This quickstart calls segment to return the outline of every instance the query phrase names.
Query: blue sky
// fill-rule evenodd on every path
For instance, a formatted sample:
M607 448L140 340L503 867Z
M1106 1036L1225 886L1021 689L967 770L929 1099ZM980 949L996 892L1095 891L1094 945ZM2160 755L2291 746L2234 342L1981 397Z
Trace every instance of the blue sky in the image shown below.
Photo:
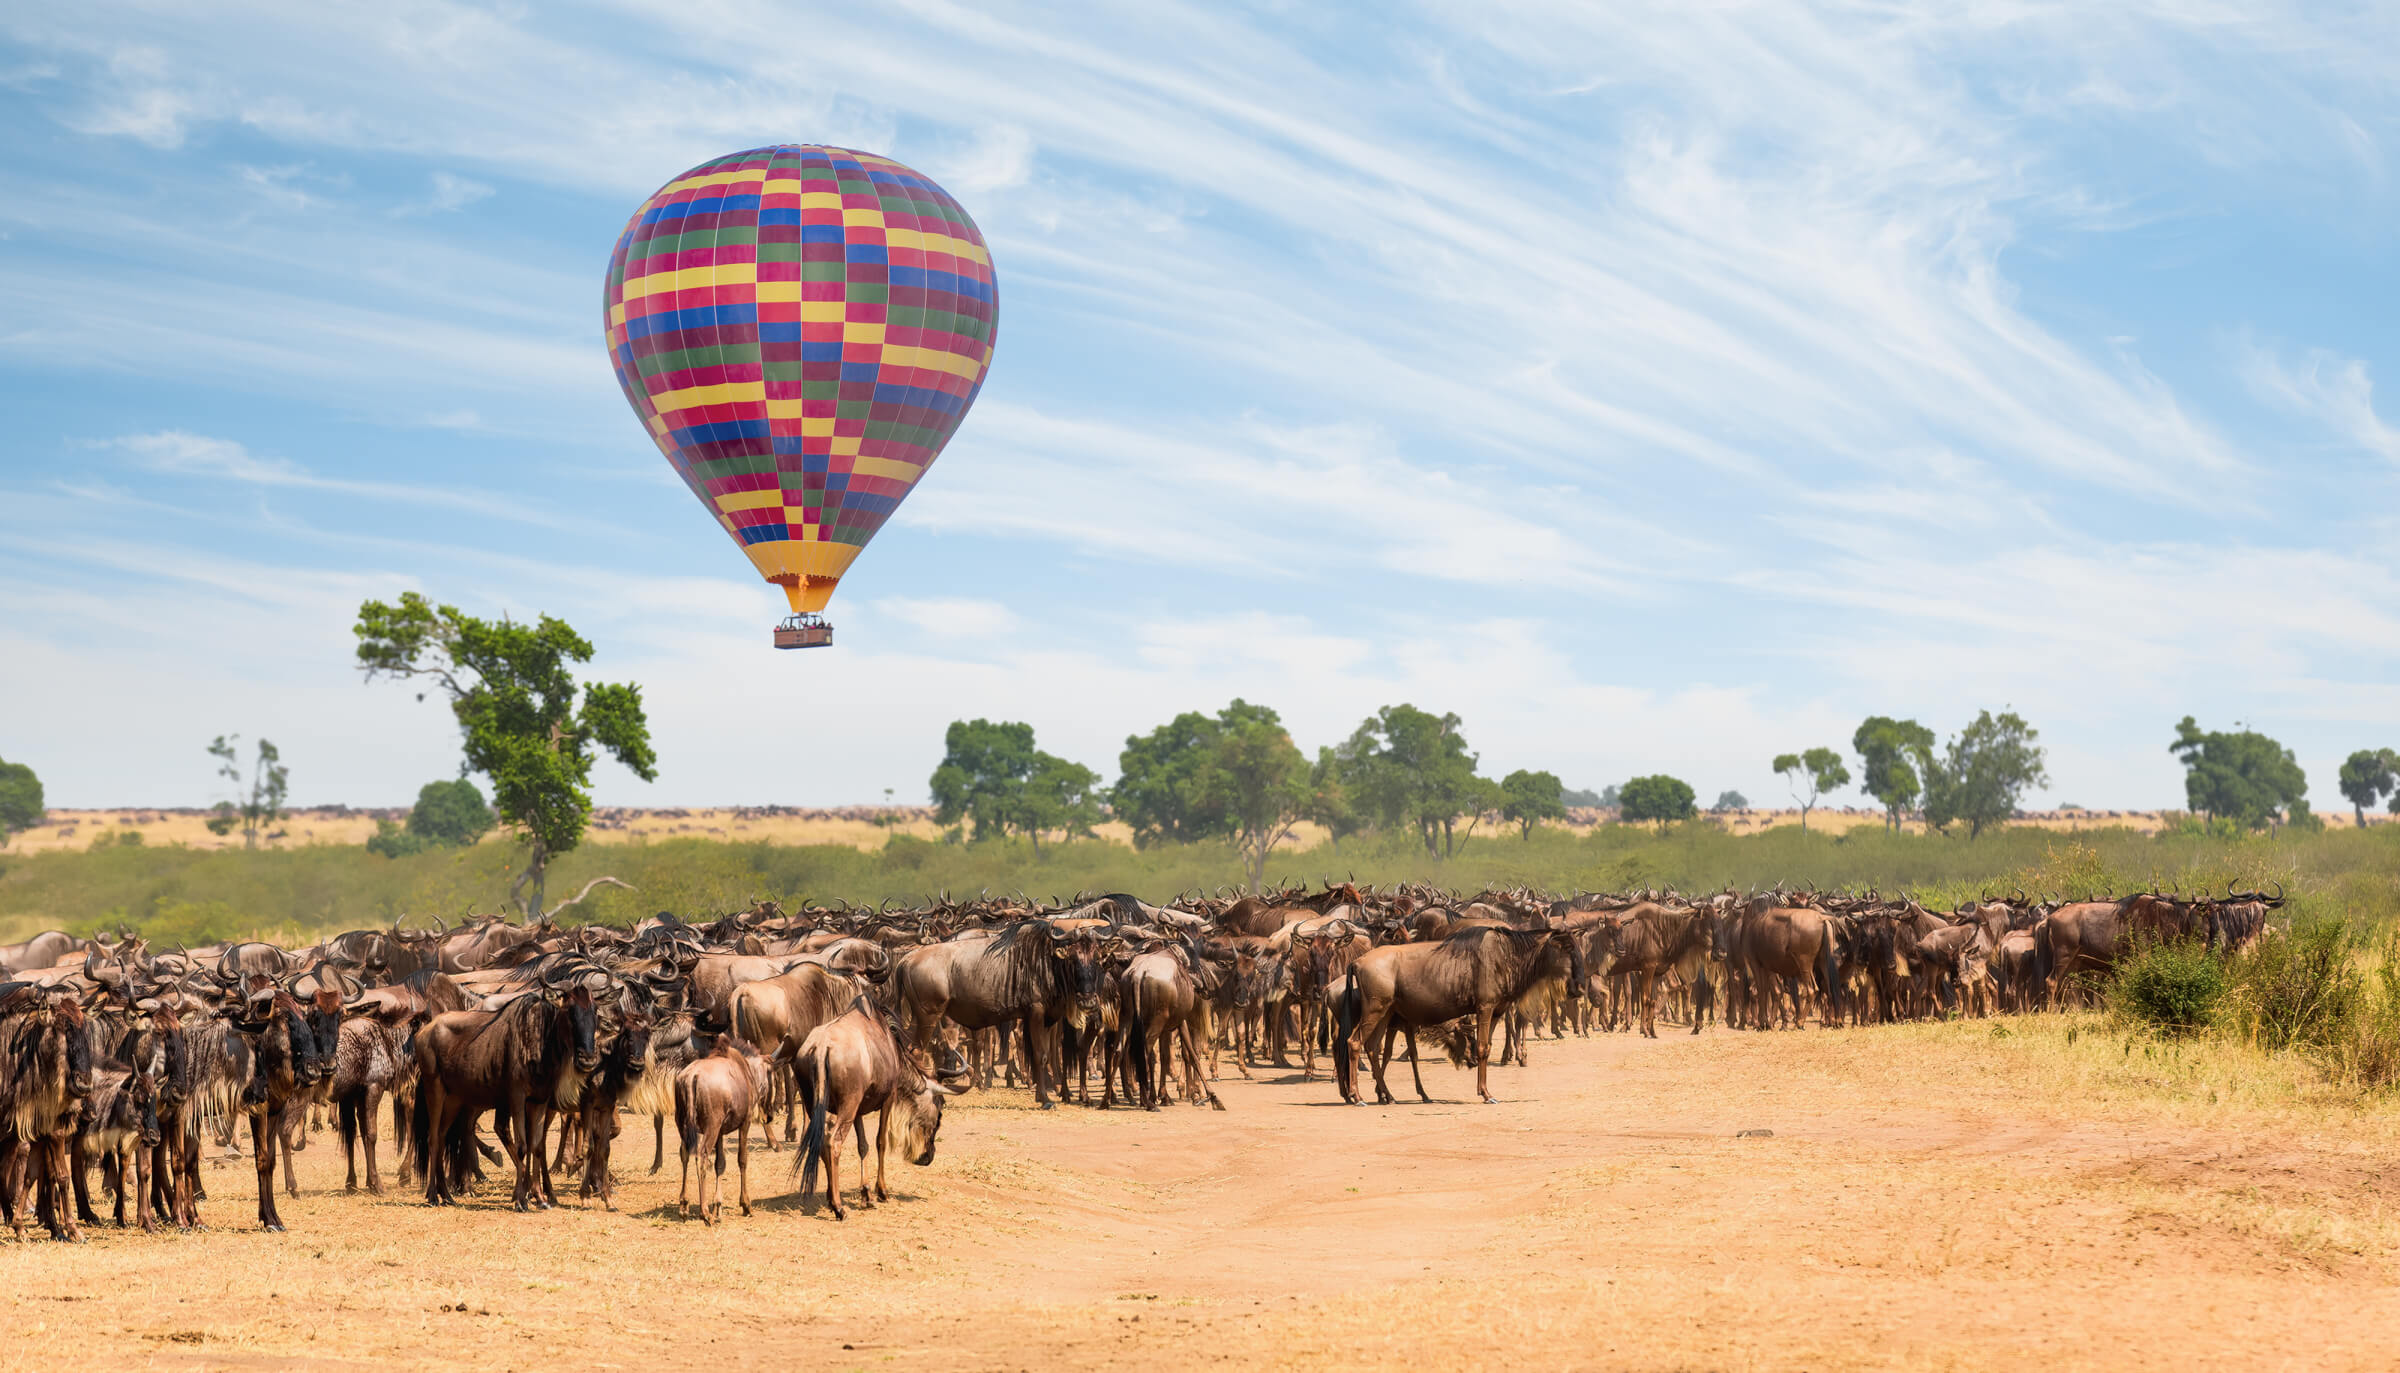
M1912 715L1947 735L1983 707L2020 709L2051 747L2049 800L2119 808L2180 803L2173 722L2252 723L2297 749L2321 809L2351 748L2400 744L2400 164L2400 10L2381 5L1885 0L1878 4L1481 2L1462 6L623 3L576 9L518 6L86 3L0 16L0 703L0 756L34 764L58 806L211 801L207 739L226 730L277 740L302 801L396 804L457 765L447 712L348 668L357 603L414 588L481 613L561 614L600 646L594 672L644 684L662 762L655 785L603 765L598 795L623 805L919 799L953 717L1027 719L1046 746L1111 774L1125 734L1238 695L1276 706L1311 751L1392 700L1458 712L1491 775L1530 765L1590 787L1657 770L1774 799L1773 753L1846 741L1864 714ZM959 436L841 587L834 651L776 655L764 643L781 603L670 474L617 393L599 339L600 282L613 236L646 193L706 156L780 140L881 151L937 177L992 243L1002 302L994 370Z

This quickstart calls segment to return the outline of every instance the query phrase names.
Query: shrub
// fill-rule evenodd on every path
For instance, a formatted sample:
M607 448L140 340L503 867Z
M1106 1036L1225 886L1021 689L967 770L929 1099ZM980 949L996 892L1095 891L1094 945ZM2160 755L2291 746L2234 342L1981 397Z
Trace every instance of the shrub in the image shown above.
M2184 1035L2196 1033L2211 1025L2227 989L2225 967L2217 955L2196 940L2140 945L2121 960L2108 992L2109 1009L2121 1019L2165 1034Z
M2334 915L2297 918L2287 931L2270 930L2253 947L2231 959L2226 969L2225 1013L2228 1028L2246 1041L2268 1051L2302 1048L2323 1050L2341 1043L2358 1008L2363 983L2354 964L2357 942L2348 923Z

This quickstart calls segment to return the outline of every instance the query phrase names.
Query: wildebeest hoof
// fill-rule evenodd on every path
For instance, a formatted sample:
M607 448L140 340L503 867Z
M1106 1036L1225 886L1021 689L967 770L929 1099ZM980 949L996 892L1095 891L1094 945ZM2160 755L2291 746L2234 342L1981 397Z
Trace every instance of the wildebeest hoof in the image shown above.
M263 1228L267 1233L286 1233L286 1227L279 1223L271 1222L266 1224Z

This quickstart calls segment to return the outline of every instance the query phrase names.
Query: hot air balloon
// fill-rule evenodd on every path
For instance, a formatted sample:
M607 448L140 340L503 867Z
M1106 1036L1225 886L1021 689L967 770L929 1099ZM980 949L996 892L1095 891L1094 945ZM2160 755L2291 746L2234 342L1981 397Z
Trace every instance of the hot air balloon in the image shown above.
M766 580L784 587L793 616L776 628L777 647L811 647L830 642L830 627L818 616L852 563L946 445L971 406L989 369L996 324L996 288L987 246L968 214L931 179L889 158L835 147L791 143L751 149L708 161L669 181L634 213L612 253L604 297L605 330L612 365L628 400L659 449Z

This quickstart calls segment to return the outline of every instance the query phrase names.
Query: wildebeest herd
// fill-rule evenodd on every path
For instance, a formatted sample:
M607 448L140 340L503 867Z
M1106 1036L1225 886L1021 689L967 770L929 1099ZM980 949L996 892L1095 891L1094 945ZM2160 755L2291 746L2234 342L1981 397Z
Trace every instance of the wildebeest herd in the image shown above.
M673 1120L688 1212L696 1164L701 1219L718 1219L729 1137L748 1214L750 1133L797 1143L804 1199L822 1170L826 1211L843 1216L842 1136L856 1141L859 1203L887 1199L886 1156L929 1165L947 1097L1000 1076L1029 1085L1039 1105L1222 1104L1211 1085L1228 1050L1236 1070L1292 1065L1313 1082L1323 1053L1341 1099L1362 1102L1362 1060L1381 1103L1394 1047L1404 1044L1419 1097L1418 1033L1476 1072L1477 1096L1490 1102L1490 1067L1524 1061L1529 1038L1656 1027L1659 1017L1757 1030L2025 1011L2079 1000L2134 941L2190 939L2233 950L2259 939L2282 891L2050 901L1986 897L1945 913L1881 894L1650 891L1555 898L1525 890L1455 893L1341 883L1252 894L1187 895L1162 907L1123 894L1047 903L984 896L911 908L758 904L700 924L663 912L626 929L474 917L459 927L357 929L300 950L259 942L162 951L134 935L90 940L51 930L0 954L0 1209L19 1238L33 1219L63 1240L94 1224L94 1164L119 1225L198 1227L205 1142L229 1149L247 1121L260 1225L280 1231L274 1169L297 1196L291 1157L321 1120L339 1136L352 1189L383 1190L377 1119L390 1102L395 1173L433 1205L453 1203L491 1167L511 1171L515 1208L555 1206L554 1172L613 1210L611 1157L622 1116L651 1118L655 1173Z

